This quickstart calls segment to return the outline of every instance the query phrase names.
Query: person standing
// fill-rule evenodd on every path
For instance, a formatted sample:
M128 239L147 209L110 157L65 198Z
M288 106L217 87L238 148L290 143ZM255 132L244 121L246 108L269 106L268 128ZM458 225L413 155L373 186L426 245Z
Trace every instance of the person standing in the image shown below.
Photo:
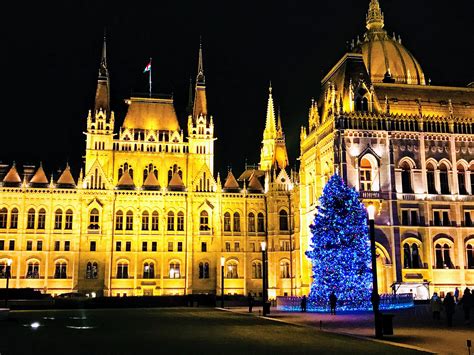
M458 303L459 299L459 290L456 286L454 293L454 299L456 304Z
M252 311L254 299L251 293L249 291L247 299L248 301L249 313L252 313Z
M443 304L446 314L448 327L452 327L452 321L453 315L455 311L455 304L454 299L450 292L449 291L444 299Z
M436 292L435 292L432 297L430 301L433 317L434 320L440 320L440 315L442 304L441 300Z
M307 303L307 299L305 295L304 295L301 300L301 312L306 312Z
M329 297L330 305L330 313L334 315L336 315L337 297L333 291L330 295Z
M464 320L466 325L470 325L470 318L471 308L473 304L473 295L468 287L464 291L463 296L460 302L462 305L464 313Z

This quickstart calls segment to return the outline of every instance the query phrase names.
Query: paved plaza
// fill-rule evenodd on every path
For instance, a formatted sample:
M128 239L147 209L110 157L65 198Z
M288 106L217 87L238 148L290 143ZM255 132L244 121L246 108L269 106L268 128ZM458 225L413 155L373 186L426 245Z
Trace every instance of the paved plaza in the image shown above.
M429 305L418 305L411 309L388 312L395 315L393 321L394 335L385 337L384 340L400 344L406 344L423 348L436 353L445 354L467 354L466 339L472 340L474 346L474 320L472 325L464 325L462 308L457 307L452 327L448 328L444 318L439 321L433 321ZM323 331L354 335L373 338L374 334L373 321L373 315L369 312L352 314L342 313L335 316L325 313L278 312L272 309L271 318L293 324L305 325L319 331L321 325ZM233 312L248 313L248 308L233 308ZM254 316L259 314L259 308L254 308ZM474 348L470 352L474 355Z
M12 311L9 320L0 322L0 351L1 355L20 354L140 354L144 353L163 354L297 354L412 354L420 352L363 339L358 339L342 335L316 331L312 328L293 325L249 315L213 309L196 308L68 310L28 311Z

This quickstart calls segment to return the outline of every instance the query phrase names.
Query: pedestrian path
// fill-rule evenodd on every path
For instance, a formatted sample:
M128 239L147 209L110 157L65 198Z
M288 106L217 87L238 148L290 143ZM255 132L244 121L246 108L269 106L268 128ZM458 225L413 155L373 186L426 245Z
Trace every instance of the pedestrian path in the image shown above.
M454 326L450 328L447 327L445 317L438 321L433 321L429 306L418 305L413 308L389 312L395 315L393 321L394 335L383 337L388 341L401 344L405 344L426 349L441 354L467 354L466 340L470 339L474 344L474 325L463 325L462 314L460 309L456 311L453 322ZM294 324L314 327L319 330L365 337L374 337L373 314L369 312L353 313L343 313L335 315L323 313L282 312L272 308L269 318ZM233 308L230 310L241 313L248 313L248 308ZM261 311L260 307L254 307L253 314L258 316ZM474 348L470 352L474 355Z

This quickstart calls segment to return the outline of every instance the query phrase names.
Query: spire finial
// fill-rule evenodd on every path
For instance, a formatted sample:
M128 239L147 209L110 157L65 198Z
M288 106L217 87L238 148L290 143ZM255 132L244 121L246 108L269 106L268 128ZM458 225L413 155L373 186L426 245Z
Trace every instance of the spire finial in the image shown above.
M99 70L99 76L103 77L107 77L108 76L107 61L106 42L106 28L104 28L103 43L101 58L101 60Z
M369 9L366 18L366 28L369 30L373 30L382 29L384 26L384 16L381 10L378 0L371 0L369 5Z
M203 67L203 63L202 46L202 37L200 36L199 54L198 63L198 71L197 78L196 80L197 84L203 84L205 83L205 79Z
M269 93L271 96L272 92L272 83L270 79L269 84Z

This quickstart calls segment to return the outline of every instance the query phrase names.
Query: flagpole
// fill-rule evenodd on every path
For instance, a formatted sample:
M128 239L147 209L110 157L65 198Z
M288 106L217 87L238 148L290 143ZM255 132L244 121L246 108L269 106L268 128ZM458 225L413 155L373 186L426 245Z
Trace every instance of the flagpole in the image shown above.
M150 56L150 63L149 78L149 96L151 99L152 87L151 71L152 70L151 67L152 58Z

